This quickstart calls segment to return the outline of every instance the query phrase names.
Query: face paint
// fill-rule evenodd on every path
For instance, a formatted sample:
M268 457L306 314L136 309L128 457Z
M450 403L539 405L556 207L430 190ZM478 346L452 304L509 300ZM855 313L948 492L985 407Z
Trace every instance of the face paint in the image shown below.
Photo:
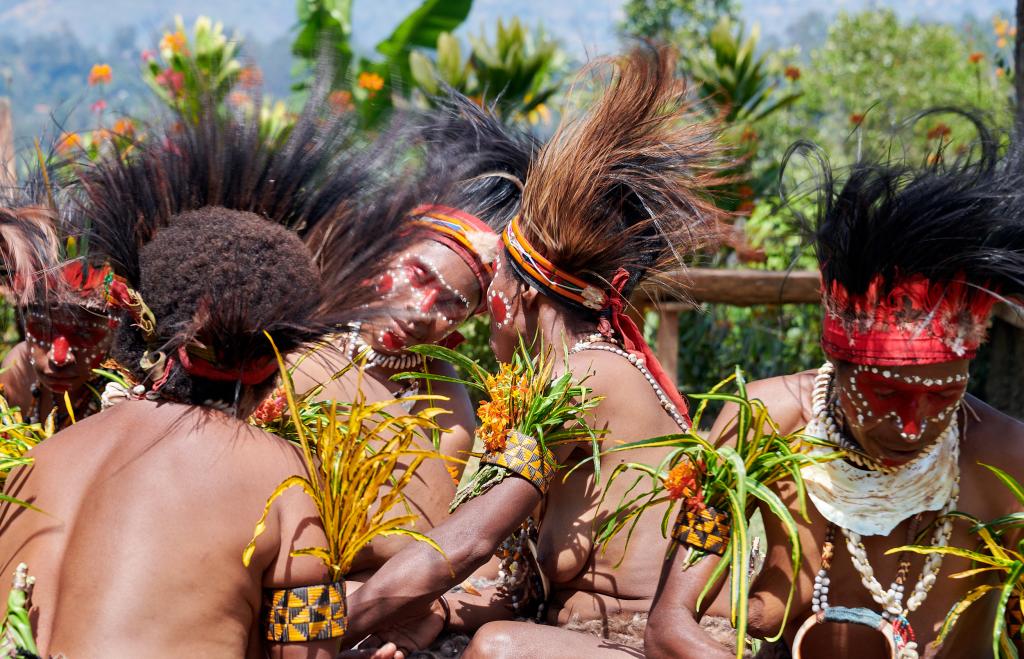
M62 366L67 363L70 349L69 343L66 337L62 335L58 335L54 339L52 343L49 355L52 362L58 366Z
M408 256L404 258L377 279L376 288L378 292L391 298L408 295L409 299L402 302L401 306L408 311L420 314L430 314L441 319L446 327L457 325L468 318L471 306L467 295L448 283L440 268L428 258ZM397 337L391 336L392 342Z
M44 351L55 367L60 368L73 361L85 360L84 365L89 369L97 367L106 356L107 348L105 344L111 339L112 331L118 324L114 318L107 316L99 316L86 312L74 313L57 307L49 309L31 308L26 315L26 340Z
M502 291L493 290L489 293L488 300L488 308L494 324L497 329L505 328L509 321L509 312L511 305L506 295Z
M920 441L929 427L946 422L956 410L963 398L966 389L967 375L960 373L942 378L904 375L886 368L857 365L849 377L848 386L849 399L857 415L857 421L859 425L878 420L889 420L894 422L902 439L911 443Z

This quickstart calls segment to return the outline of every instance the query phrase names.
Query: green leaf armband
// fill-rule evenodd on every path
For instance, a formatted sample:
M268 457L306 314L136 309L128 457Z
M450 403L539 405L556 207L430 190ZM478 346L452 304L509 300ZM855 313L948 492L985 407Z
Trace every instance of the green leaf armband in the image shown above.
M343 637L347 628L347 607L344 582L313 585L295 588L267 590L264 595L265 616L268 640L283 643L331 639Z
M708 507L695 512L688 509L684 506L680 511L675 521L671 537L679 544L693 547L700 550L718 555L724 554L730 536L731 522L729 515Z
M546 494L555 473L556 464L552 453L540 444L537 439L512 429L507 437L504 449L499 451L487 451L481 458L480 463L500 466L526 479L538 488L542 495Z

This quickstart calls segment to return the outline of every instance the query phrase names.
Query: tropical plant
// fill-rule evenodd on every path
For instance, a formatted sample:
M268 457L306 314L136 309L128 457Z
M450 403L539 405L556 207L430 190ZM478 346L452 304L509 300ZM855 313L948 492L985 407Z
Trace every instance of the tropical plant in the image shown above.
M584 384L587 378L577 379L567 370L557 378L553 377L555 361L552 351L542 347L535 356L522 337L510 362L500 363L496 373L489 373L471 359L451 349L434 345L417 346L411 349L414 353L448 362L468 375L465 379L427 373L401 374L397 378L419 377L431 381L457 382L482 396L477 412L479 422L474 435L486 453L502 452L510 435L515 431L537 440L542 454L548 456L556 445L590 438L595 456L599 450L599 433L589 427L585 418L586 411L595 408L602 398L590 396L590 390ZM491 464L483 464L457 494L451 506L453 510L463 503L484 493L509 474L506 468Z
M311 555L323 561L335 582L347 574L356 555L377 536L406 536L426 543L441 553L440 547L428 537L408 528L417 519L408 506L403 491L424 459L439 457L435 452L416 449L415 440L422 432L437 429L434 418L446 410L431 406L415 414L393 416L385 412L392 400L368 403L361 390L365 359L359 359L334 376L340 377L353 368L358 369L357 394L353 402L314 401L320 387L297 397L288 367L277 352L283 385L256 413L253 422L300 446L306 470L305 476L294 475L285 480L273 491L255 528L253 538L243 551L243 564L249 565L259 536L265 531L265 520L274 501L291 487L300 487L315 504L327 539L327 546L298 549L292 555ZM411 455L412 459L400 477L394 477L400 460ZM441 400L435 396L411 396L404 400ZM397 506L406 506L406 514L388 517ZM289 415L281 414L286 407Z
M1024 537L1020 537L1020 530L1024 528L1024 512L1017 511L985 523L971 514L953 511L948 516L971 523L971 533L978 537L980 546L973 550L947 546L943 547L914 545L894 548L886 553L891 554L907 551L922 554L940 554L958 556L970 560L976 567L949 576L956 580L981 575L996 575L1001 577L999 582L978 585L969 591L949 610L935 642L940 644L948 635L966 610L987 594L994 592L998 597L991 635L992 656L1016 659L1019 655L1007 628L1007 616L1024 617ZM1020 507L1024 510L1024 486L1004 471L991 465L979 463L994 474L998 480L1012 492ZM1011 540L1015 535L1017 539L1014 545ZM1011 610L1011 601L1017 610Z
M12 588L9 592L6 610L0 629L0 657L37 657L39 652L36 644L29 615L31 592L36 578L28 575L27 564L21 563L16 567Z
M606 451L606 455L643 448L667 447L672 449L658 466L629 462L618 465L609 478L610 483L629 471L641 472L597 534L597 540L605 549L612 539L627 528L627 543L642 515L648 508L669 502L661 522L663 536L669 534L676 502L680 502L680 513L711 510L728 515L730 520L726 550L699 595L697 607L728 572L730 576L731 621L740 639L745 638L748 616L750 544L747 520L758 502L782 524L788 538L793 574L798 574L802 553L797 524L789 510L770 486L787 478L796 485L798 509L802 518L809 523L801 467L813 460L803 450L807 445L823 443L799 432L783 434L770 416L764 402L748 397L745 377L737 366L735 373L715 386L709 393L690 395L700 401L693 418L692 428L699 428L709 402L731 403L737 406L734 443L712 442L700 436L696 430L623 444ZM779 632L769 640L780 638L786 626L796 587L795 579L791 584ZM691 546L685 562L690 567L705 558L709 552ZM651 489L637 492L644 479L649 479ZM744 645L738 643L737 658L743 657ZM724 388L733 382L736 390L729 394ZM842 453L833 453L823 459L839 457Z
M197 119L205 103L212 102L218 106L225 100L244 70L237 58L239 43L238 37L226 38L221 23L214 23L206 16L198 17L193 26L191 40L187 35L183 19L177 15L174 32L164 32L157 53L144 52L143 80L166 105L190 118Z
M466 19L473 0L425 0L398 25L389 37L378 43L375 49L385 59L377 60L355 56L351 47L353 0L299 0L299 32L293 44L293 51L310 69L328 49L334 56L335 90L348 92L350 101L365 126L374 126L392 106L394 90L411 80L409 54L413 48L434 48L440 34L453 31Z
M722 17L709 33L710 52L686 59L688 68L700 87L701 96L715 107L715 113L729 126L753 123L791 104L802 95L799 91L779 94L782 76L773 74L769 69L766 55L758 53L757 46L760 34L759 27L755 26L745 38L743 24L735 24L727 17Z
M436 59L432 60L424 51L413 51L409 57L412 79L419 89L429 96L439 95L445 85L491 106L505 119L526 120L533 124L551 117L546 104L560 88L556 76L565 58L557 43L540 28L532 32L515 17L508 24L498 19L494 43L489 43L486 33L470 38L470 54L464 61L459 40L449 32L439 34L436 46Z
M628 36L644 38L658 42L680 44L687 48L694 47L706 41L708 33L721 16L736 17L739 12L739 3L735 0L627 0L623 7L625 17L619 28Z
M30 449L51 436L56 432L56 409L42 423L30 423L25 421L19 408L10 406L5 397L0 393L0 489L5 482L7 477L14 468L32 464L32 458L26 455ZM37 510L29 503L0 492L0 501ZM65 403L73 419L73 413L69 397L65 393Z

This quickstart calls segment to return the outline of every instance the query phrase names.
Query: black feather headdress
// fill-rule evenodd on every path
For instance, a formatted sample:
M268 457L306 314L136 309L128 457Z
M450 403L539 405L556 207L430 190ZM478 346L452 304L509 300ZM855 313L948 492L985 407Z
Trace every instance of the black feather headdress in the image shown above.
M983 339L989 313L998 296L1019 296L1024 290L1024 218L1021 214L1021 175L1008 159L998 160L997 143L983 123L975 119L980 134L975 149L954 159L943 153L928 167L914 167L901 163L866 161L853 166L838 185L821 153L813 152L823 171L814 241L821 270L826 314L822 345L830 356L858 363L885 365L939 362L971 357ZM799 143L790 149L790 155L809 146Z

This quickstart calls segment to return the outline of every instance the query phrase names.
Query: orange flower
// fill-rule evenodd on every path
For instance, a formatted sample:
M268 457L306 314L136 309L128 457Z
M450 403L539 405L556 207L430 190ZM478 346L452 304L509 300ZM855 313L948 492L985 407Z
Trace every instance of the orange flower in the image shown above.
M1004 77L1005 73L1005 69L1002 67L997 67L995 70L995 74L997 78L1001 78Z
M663 483L671 500L694 497L699 490L697 480L699 470L689 458L684 457L682 461L672 468Z
M372 92L380 91L384 86L384 80L380 75L375 72L367 72L365 71L360 73L357 80L357 84L362 88Z
M458 468L452 464L447 464L446 468L453 481L457 487L460 483L460 476Z
M481 401L477 412L481 424L477 427L476 435L483 442L486 451L491 452L504 450L510 428L510 417L505 400L500 399L491 401Z
M751 186L747 185L741 185L737 190L737 195L742 199L751 199L754 197L755 191Z
M950 127L944 123L940 122L930 129L927 134L927 139L941 139L949 136L952 132Z
M759 136L757 132L748 126L749 127L745 127L741 134L740 138L742 142L753 142L757 140Z
M351 92L344 90L336 90L331 93L328 98L328 102L330 106L336 113L341 114L353 110L354 106Z
M999 37L996 42L997 48L1001 49L1006 47L1007 43L1007 39L1003 37Z
M984 54L980 52L972 52L968 58L969 62L973 64L977 64L981 62L984 58Z
M855 126L859 126L864 120L866 116L862 113L851 113L849 117L849 122Z
M94 64L91 69L88 78L88 83L90 86L94 86L98 84L109 84L112 80L112 70L109 64Z
M266 426L281 417L287 404L287 398L283 387L278 387L264 400L260 404L252 414L253 419L260 425Z
M80 137L77 133L73 133L64 132L61 136L57 144L57 150L61 153L66 153L74 149L82 149L82 142Z
M794 82L800 79L801 75L801 71L799 67L790 65L786 67L784 73L785 77Z
M172 53L179 53L186 50L187 43L187 39L184 33L180 30L172 33L168 32L163 35L159 46L162 51L168 51Z
M227 102L231 105L238 108L247 108L252 106L252 98L245 92L236 90L230 93L227 98Z
M239 75L239 85L246 88L255 88L260 86L263 81L262 73L258 66L252 65L242 69Z
M755 204L752 200L748 199L741 202L737 208L737 213L749 215L755 208Z
M123 137L132 137L135 133L135 125L132 119L126 117L122 117L115 121L112 131L115 135Z

